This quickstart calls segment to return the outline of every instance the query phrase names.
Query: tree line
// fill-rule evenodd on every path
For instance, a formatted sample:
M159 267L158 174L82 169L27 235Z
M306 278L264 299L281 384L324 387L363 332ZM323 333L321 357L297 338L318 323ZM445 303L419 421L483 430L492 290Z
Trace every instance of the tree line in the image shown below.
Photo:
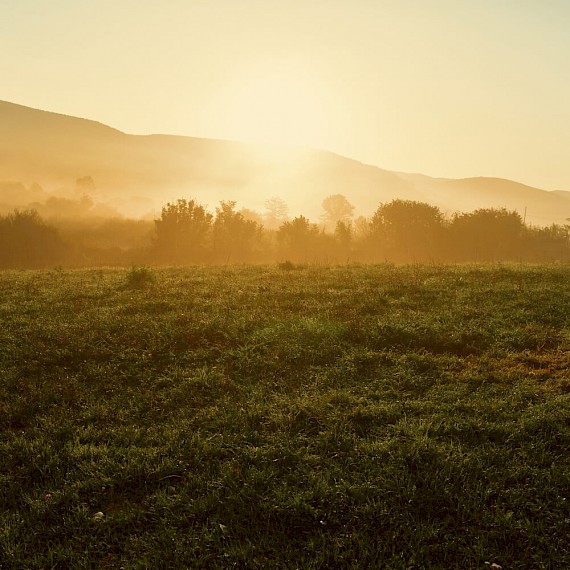
M159 217L147 227L148 233L143 240L136 221L107 221L105 239L89 240L78 230L72 235L68 226L57 227L45 222L35 210L16 211L0 218L0 268L31 267L145 264L156 265L269 263L273 262L310 263L335 263L492 262L507 261L534 262L570 261L569 226L534 227L525 224L518 212L505 209L487 208L446 216L435 206L418 201L398 200L380 204L370 218L353 218L354 208L344 196L337 194L325 198L320 223L313 222L302 215L289 219L285 202L277 198L268 199L264 217L248 209L238 209L234 201L222 201L213 212L193 199L179 199L164 206ZM112 242L114 238L128 245L122 248Z
M258 221L251 219L235 209L235 202L223 202L213 215L195 201L181 199L164 207L160 218L156 220L156 234L151 255L160 263L247 263L259 261L284 260L300 263L322 262L341 263L350 261L363 262L392 262L403 263L426 262L561 261L570 259L569 226L552 225L546 228L527 226L517 212L504 209L484 208L468 213L457 213L447 219L436 206L416 201L398 200L380 204L370 219L360 218L353 220L353 207L343 195L333 195L323 201L322 225L314 223L301 215L283 222L275 229L269 231Z

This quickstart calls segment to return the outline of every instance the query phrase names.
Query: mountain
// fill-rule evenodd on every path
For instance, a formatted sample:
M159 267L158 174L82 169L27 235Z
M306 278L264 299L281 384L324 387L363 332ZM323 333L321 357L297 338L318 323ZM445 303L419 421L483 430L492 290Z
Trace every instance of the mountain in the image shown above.
M445 212L468 211L481 207L506 207L527 215L527 221L536 225L563 224L570 215L570 192L541 190L511 181L492 178L446 179L388 171L325 151L255 145L231 141L164 135L131 135L94 121L44 111L0 101L0 204L22 206L13 197L41 196L42 189L49 194L72 192L77 179L89 176L95 181L97 200L107 203L128 214L158 213L164 203L181 198L194 198L212 209L222 200L236 200L239 206L263 211L263 201L275 195L288 202L291 217L302 214L318 221L322 200L332 194L344 194L355 207L357 215L371 215L379 203L397 198L423 201L437 205Z

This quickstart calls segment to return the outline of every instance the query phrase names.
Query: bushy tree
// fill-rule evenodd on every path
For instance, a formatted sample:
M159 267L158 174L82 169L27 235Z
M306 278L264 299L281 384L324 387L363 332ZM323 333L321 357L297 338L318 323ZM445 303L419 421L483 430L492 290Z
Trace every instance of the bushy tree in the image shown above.
M67 247L56 228L46 224L35 210L17 211L0 218L0 267L7 268L43 268L63 263L67 251Z
M319 255L319 229L317 225L312 223L303 216L299 216L290 221L284 222L280 227L277 233L277 240L280 257L294 261L303 261L305 262L313 260Z
M537 262L540 261L570 261L570 225L562 226L555 223L547 227L526 227L523 235L522 246L524 253L524 260Z
M262 226L254 221L246 219L242 213L235 211L236 201L222 201L216 210L216 214L213 224L213 260L219 262L243 263L253 261L255 253L260 241L262 230Z
M487 208L475 210L474 212L457 214L453 217L450 227L450 236L455 258L459 260L492 261L515 259L523 252L521 248L524 229L523 220L517 212L504 209Z
M437 207L421 202L406 200L394 200L389 203L380 205L371 219L369 236L377 254L390 260L410 262L431 259L442 256L444 220L443 215Z
M154 248L157 259L162 262L177 263L195 263L204 262L208 256L208 249L210 245L213 215L193 200L180 199L173 203L169 203L163 207L160 219L155 220L155 233Z

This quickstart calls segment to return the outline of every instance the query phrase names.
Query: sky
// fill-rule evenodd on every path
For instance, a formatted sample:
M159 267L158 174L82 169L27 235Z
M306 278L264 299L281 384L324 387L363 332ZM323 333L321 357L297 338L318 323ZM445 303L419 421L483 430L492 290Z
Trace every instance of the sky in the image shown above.
M324 149L387 169L443 177L497 176L545 189L570 189L570 0L0 0L0 100L98 121L132 134L156 133L239 140Z

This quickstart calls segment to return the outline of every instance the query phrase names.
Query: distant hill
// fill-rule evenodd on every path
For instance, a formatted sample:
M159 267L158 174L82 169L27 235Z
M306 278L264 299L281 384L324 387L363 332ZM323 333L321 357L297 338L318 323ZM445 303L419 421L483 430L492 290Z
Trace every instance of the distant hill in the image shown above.
M301 214L317 220L322 211L320 202L329 195L343 193L356 208L356 215L371 215L379 203L398 198L424 201L437 205L445 212L468 211L481 207L505 207L526 215L528 222L538 225L563 224L570 215L570 192L541 190L511 181L492 178L446 179L388 171L325 151L266 147L230 141L163 135L140 136L127 134L97 122L44 111L0 101L0 204L10 204L18 201L13 197L42 196L34 182L50 194L72 189L78 178L90 176L95 180L97 198L129 214L157 213L166 202L180 197L195 198L212 209L222 200L237 200L237 205L263 211L263 201L274 196L282 197L289 205L291 217ZM21 192L14 191L14 184L21 184Z

